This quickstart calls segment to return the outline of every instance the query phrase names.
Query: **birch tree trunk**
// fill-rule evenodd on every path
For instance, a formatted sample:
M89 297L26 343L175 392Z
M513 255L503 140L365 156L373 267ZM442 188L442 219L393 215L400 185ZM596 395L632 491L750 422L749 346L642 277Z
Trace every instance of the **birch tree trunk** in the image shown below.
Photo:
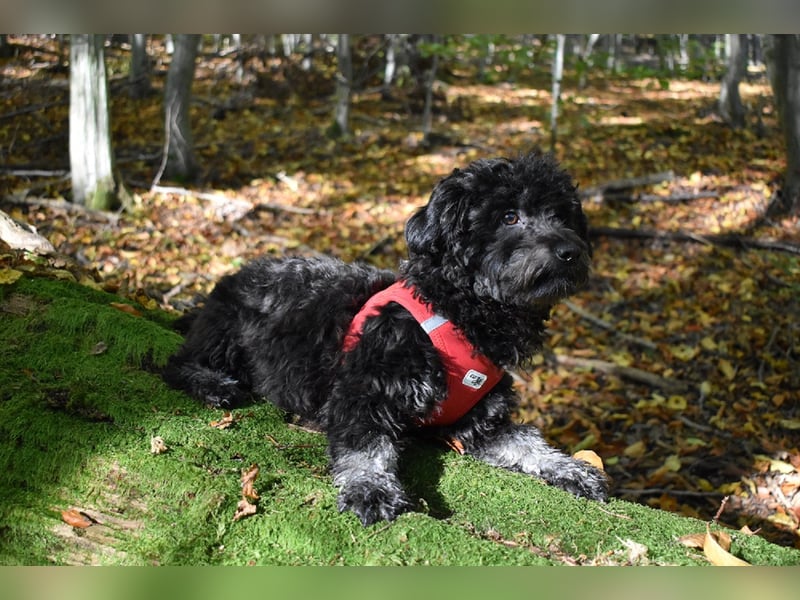
M739 92L739 83L746 73L747 63L747 35L737 34L726 34L726 45L728 49L726 72L721 82L719 101L719 109L720 115L732 128L742 128L745 123L745 110Z
M800 216L800 35L791 34L765 35L763 41L765 57L767 60L768 70L786 146L786 158L787 166L779 204L776 208L780 211Z
M93 34L73 34L70 43L70 88L69 143L73 202L97 210L109 210L116 205L116 183L114 177L114 164L111 146L107 83L103 48L104 36Z
M564 49L565 49L566 35L562 34L556 34L556 51L553 59L552 74L552 99L550 125L551 129L551 152L555 153L557 141L557 126L561 88L561 83L563 75Z
M163 170L168 177L184 181L193 180L199 171L193 148L193 138L190 120L191 91L200 36L196 34L173 34L174 50L166 79L164 104L165 118L165 161Z
M438 65L438 51L434 51L430 59L429 67L424 71L424 104L422 120L423 141L426 143L430 142L430 137L432 132L433 112L433 90L435 82ZM429 39L431 43L436 45L441 44L442 38L437 35L432 35Z
M352 65L349 34L339 34L337 41L337 65L336 84L336 103L334 111L334 120L328 132L331 137L336 138L347 135L349 131L349 117L352 71Z

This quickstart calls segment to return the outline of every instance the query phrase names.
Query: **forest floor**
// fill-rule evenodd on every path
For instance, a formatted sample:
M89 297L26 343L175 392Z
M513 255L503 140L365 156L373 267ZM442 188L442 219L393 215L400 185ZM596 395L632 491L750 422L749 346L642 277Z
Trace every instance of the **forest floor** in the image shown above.
M627 79L599 73L580 90L572 77L565 81L556 155L579 182L594 235L594 271L588 288L554 310L548 347L531 370L519 373L520 419L539 426L553 443L570 451L590 449L602 456L618 497L662 509L748 528L782 545L800 547L800 232L798 219L767 217L785 163L770 91L762 74L754 73L740 88L750 116L746 128L731 131L714 113L718 83L649 77ZM259 254L326 254L394 268L404 256L403 224L414 209L424 204L436 180L475 158L518 153L549 145L549 80L544 74L495 72L491 83L476 84L470 70L453 69L438 87L433 143L423 141L414 95L401 90L386 100L377 88L355 92L351 109L352 135L337 141L325 136L333 114L329 65L312 71L248 63L243 80L236 82L234 58L208 54L200 58L194 89L193 126L203 177L191 184L155 180L163 142L160 93L133 101L113 67L125 58L111 55L112 124L117 166L134 200L125 212L95 213L68 204L68 73L60 66L57 47L22 45L35 38L20 39L17 56L0 61L0 162L0 209L31 224L107 290L177 311L196 305L217 279ZM612 191L604 184L646 176L653 182ZM160 92L166 67L158 64L153 84ZM2 253L0 267L17 259Z

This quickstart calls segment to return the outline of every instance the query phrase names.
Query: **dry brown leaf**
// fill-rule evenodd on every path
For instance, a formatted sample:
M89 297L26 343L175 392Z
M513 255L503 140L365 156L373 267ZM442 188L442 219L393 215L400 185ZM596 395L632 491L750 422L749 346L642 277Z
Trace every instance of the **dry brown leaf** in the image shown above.
M678 538L678 542L687 547L692 548L702 549L704 547L705 539L706 534L702 533L695 533L682 536Z
M604 470L603 462L600 456L593 451L589 450L581 450L573 454L573 458L584 461L601 470Z
M75 509L61 510L61 517L64 522L73 527L78 528L88 528L93 524L90 519Z
M253 464L248 469L243 471L241 476L242 486L242 493L244 498L248 498L256 500L260 497L254 487L254 483L259 473L259 465Z
M465 450L462 442L456 438L449 437L443 439L444 443L452 450L456 452L461 455L465 455Z
M141 313L137 309L130 305L123 303L111 302L109 305L116 309L129 314L133 316L140 317Z
M212 427L219 429L225 429L233 425L235 420L231 412L226 411L221 419L217 421L213 421L208 424Z
M754 535L758 532L750 529L748 525L744 525L739 531L747 535Z
M237 521L241 519L255 514L257 509L256 505L252 504L243 498L237 505L237 509L233 517L233 521Z
M150 450L152 454L160 454L166 452L168 449L163 439L159 436L151 437L150 444Z
M721 543L730 547L730 538L723 532L719 532L718 535L712 534L707 525L707 530L704 541L703 549L706 556L714 565L721 566L750 566L750 564L729 553L727 550L722 547ZM721 539L719 543L717 535L720 536Z

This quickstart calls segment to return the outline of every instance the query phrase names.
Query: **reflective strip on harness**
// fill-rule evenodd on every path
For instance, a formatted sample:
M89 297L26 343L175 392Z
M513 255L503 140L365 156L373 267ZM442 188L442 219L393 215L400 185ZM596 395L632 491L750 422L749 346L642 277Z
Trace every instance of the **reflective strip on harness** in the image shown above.
M353 319L343 341L343 351L348 352L357 345L366 320L380 313L381 308L390 302L397 302L412 314L429 337L440 355L447 377L447 397L438 405L430 416L420 422L424 425L449 425L461 418L489 391L497 384L505 372L480 353L448 319L434 313L429 306L415 295L413 289L400 280L370 298Z

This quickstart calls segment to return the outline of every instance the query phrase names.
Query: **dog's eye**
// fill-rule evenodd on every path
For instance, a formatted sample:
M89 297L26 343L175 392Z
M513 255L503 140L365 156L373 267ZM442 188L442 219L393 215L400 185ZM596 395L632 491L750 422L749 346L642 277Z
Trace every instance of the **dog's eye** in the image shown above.
M515 211L509 210L511 211L506 211L503 215L502 220L503 224L508 225L514 225L518 223L520 219L519 214Z

